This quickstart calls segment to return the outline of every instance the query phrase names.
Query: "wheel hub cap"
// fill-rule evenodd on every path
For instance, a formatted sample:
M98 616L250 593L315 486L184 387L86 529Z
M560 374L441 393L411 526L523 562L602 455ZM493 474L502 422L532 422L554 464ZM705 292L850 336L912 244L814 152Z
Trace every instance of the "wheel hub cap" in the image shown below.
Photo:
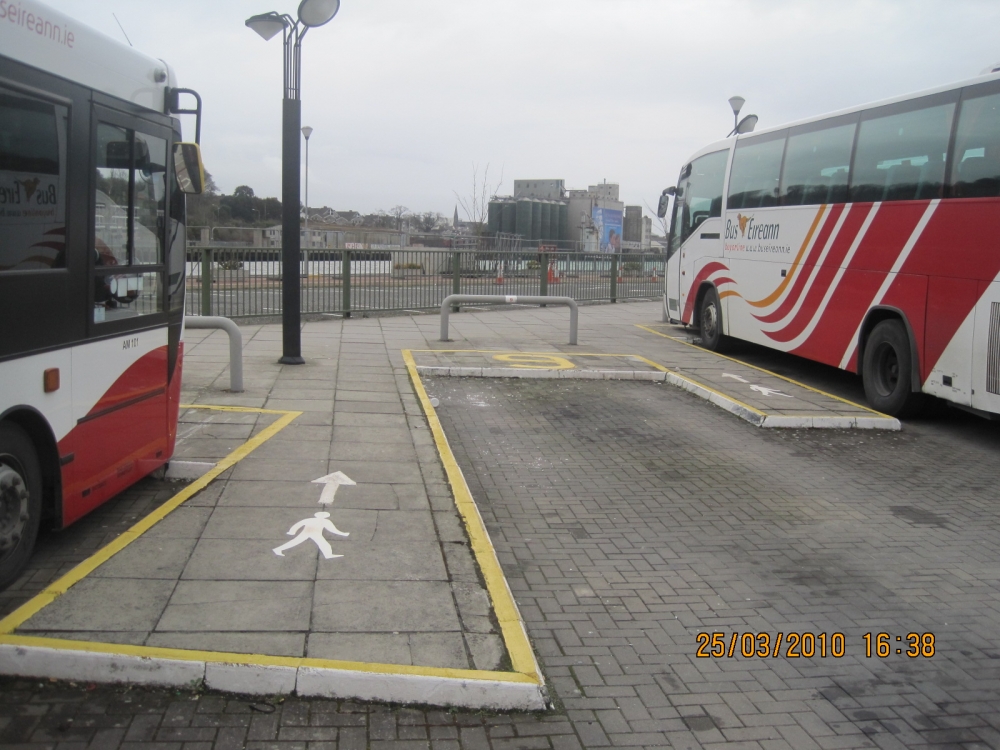
M710 338L714 336L717 326L717 311L714 305L709 304L704 310L702 316L702 329L703 337Z
M29 495L22 476L13 468L5 464L0 464L0 556L5 556L20 540L29 517Z

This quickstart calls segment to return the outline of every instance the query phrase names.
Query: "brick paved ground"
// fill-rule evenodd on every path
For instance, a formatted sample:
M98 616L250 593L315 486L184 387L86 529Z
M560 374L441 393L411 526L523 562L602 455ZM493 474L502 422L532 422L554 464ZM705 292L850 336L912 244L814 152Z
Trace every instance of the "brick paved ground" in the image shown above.
M486 521L558 704L551 714L504 716L415 710L291 698L271 705L225 696L0 679L0 748L118 748L163 750L353 748L416 750L434 748L571 750L581 746L804 748L999 747L1000 743L1000 619L1000 536L994 476L1000 431L991 423L953 418L909 425L900 433L758 430L668 386L637 383L437 380L427 384ZM695 658L698 631L780 632L845 632L847 655L842 658ZM937 653L931 659L865 658L862 632L935 632Z

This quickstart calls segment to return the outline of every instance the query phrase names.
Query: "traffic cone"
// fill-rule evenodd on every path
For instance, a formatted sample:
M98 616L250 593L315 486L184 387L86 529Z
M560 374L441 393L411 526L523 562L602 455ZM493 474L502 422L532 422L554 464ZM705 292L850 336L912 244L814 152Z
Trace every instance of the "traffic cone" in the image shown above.
M548 271L547 283L552 284L560 283L561 279L555 269L555 265L554 261L550 261Z
M503 268L503 263L498 263L498 272L496 280L497 285L504 285Z

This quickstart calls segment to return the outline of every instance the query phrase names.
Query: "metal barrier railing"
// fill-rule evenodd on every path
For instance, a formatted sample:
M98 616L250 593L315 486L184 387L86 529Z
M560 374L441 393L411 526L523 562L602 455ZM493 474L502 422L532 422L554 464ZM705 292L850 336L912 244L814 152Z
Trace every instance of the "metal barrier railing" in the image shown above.
M299 268L302 313L351 314L382 311L421 311L435 309L450 294L554 295L570 297L583 303L660 297L663 292L664 255L648 253L605 254L574 252L537 252L535 248L518 252L484 250L409 248L395 250L312 249ZM187 313L233 318L281 315L282 267L279 248L190 247L187 265Z

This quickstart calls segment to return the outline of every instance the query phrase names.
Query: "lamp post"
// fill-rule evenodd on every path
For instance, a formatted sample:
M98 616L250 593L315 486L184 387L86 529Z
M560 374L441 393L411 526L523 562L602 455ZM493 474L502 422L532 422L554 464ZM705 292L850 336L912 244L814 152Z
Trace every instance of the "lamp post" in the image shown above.
M321 26L330 21L339 10L340 0L301 0L297 10L298 19L274 11L254 16L246 20L245 25L255 31L266 41L281 33L283 37L283 62L284 84L282 131L282 310L283 354L279 362L283 364L304 364L301 354L300 261L301 252L299 221L300 189L300 144L299 135L301 124L300 80L301 74L301 42L309 28Z
M732 109L734 116L734 133L738 125L738 116L746 100L740 96L732 96L728 101Z
M314 129L309 126L305 126L300 129L306 141L305 156L305 215L304 234L306 241L306 248L304 252L304 264L305 268L304 273L307 278L309 274L309 252L311 245L311 241L309 233L309 207L308 192L309 170L309 139Z

